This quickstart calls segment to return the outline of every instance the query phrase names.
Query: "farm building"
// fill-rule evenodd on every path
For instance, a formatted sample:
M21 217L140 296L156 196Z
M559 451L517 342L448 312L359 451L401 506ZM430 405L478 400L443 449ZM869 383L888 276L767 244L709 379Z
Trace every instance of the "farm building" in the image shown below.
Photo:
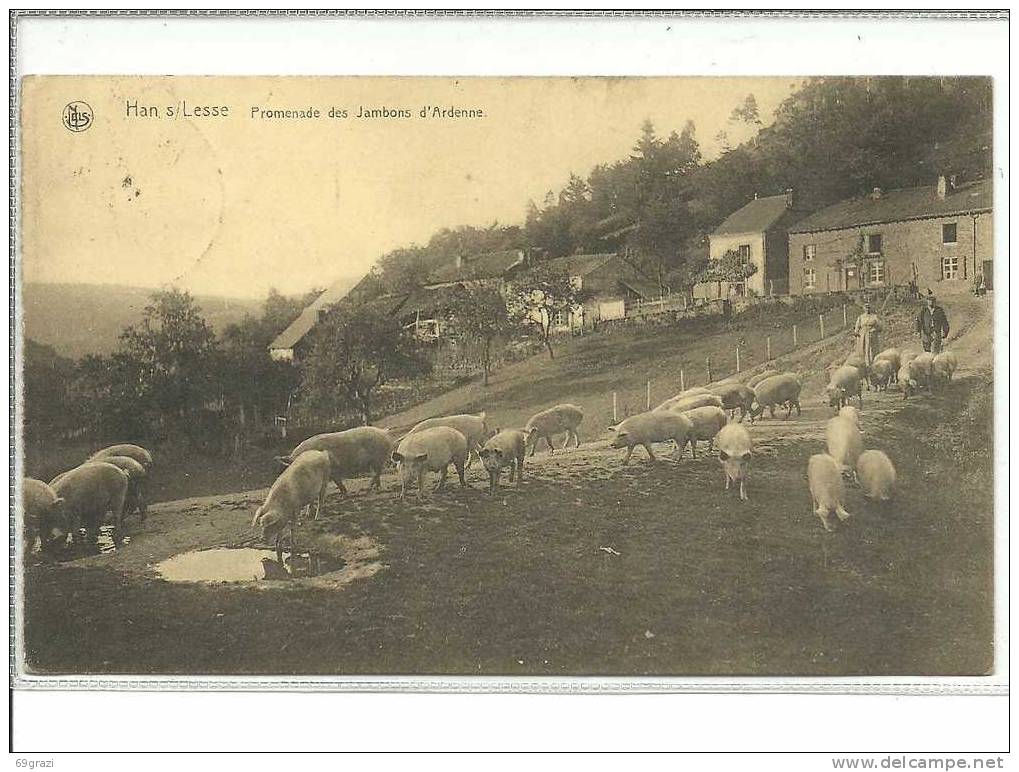
M400 309L401 320L406 328L413 327L415 335L423 341L436 340L442 336L451 292L467 284L479 284L495 287L504 297L509 290L509 279L530 265L530 258L524 250L507 250L474 256L469 258L460 256L434 270L429 276L426 284L412 292L407 301Z
M450 285L461 282L491 283L503 289L507 279L530 264L525 250L507 250L468 257L458 257L434 270L429 276L425 286L431 288Z
M554 326L559 329L571 329L593 324L597 321L619 319L625 316L628 308L634 303L658 298L662 292L656 284L626 260L614 253L573 255L550 259L548 263L551 267L568 275L573 285L585 293L584 304L568 317L559 318Z
M755 198L725 219L709 236L709 259L719 260L732 250L744 260L757 266L757 271L744 282L727 283L726 292L730 295L756 294L761 295L787 294L788 290L788 227L804 213L795 211L793 191L789 190L783 195ZM695 285L694 297L718 297L718 282L703 282L707 287Z
M956 186L941 176L936 185L886 191L877 188L869 195L836 203L803 219L790 228L790 292L794 294L865 289L917 282L917 287L935 289L944 283L974 282L981 275L987 288L991 287L993 251L992 234L992 181L982 180Z
M331 308L344 301L351 302L348 292L349 283L340 282L326 290L302 311L298 318L293 322L272 341L269 347L270 356L273 360L295 362L305 354L310 344L310 333ZM385 295L371 301L388 313L396 313L403 305L409 296L405 293L397 295Z

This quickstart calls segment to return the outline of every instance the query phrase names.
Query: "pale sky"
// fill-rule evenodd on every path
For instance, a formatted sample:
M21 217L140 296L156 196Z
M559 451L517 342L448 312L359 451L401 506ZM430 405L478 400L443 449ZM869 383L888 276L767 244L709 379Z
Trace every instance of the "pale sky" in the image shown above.
M23 81L22 138L22 252L24 281L110 283L152 287L175 285L196 293L261 298L271 286L290 294L364 274L381 254L396 247L425 242L441 226L522 223L528 199L540 202L548 190L560 190L571 171L585 177L595 165L627 157L647 117L662 137L693 119L705 158L717 156L716 133L725 129L734 145L752 135L751 128L727 121L733 108L753 92L765 123L799 80L784 78L183 78L35 77ZM94 113L94 124L83 132L69 132L61 122L65 104L86 101ZM252 120L252 109L320 109L319 120ZM483 119L419 118L425 106L482 108ZM170 118L166 107L230 106L227 118ZM357 119L361 107L410 110L411 119ZM127 116L128 102L159 108L159 118ZM347 119L329 118L331 107L347 109Z

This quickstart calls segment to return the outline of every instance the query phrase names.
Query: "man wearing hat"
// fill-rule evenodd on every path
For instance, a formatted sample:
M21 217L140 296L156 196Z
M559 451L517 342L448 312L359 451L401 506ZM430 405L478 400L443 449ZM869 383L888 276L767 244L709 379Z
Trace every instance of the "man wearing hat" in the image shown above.
M936 299L932 292L928 289L925 302L920 312L916 318L916 330L920 335L924 351L936 354L941 352L943 339L949 335L949 324L943 308L936 304Z

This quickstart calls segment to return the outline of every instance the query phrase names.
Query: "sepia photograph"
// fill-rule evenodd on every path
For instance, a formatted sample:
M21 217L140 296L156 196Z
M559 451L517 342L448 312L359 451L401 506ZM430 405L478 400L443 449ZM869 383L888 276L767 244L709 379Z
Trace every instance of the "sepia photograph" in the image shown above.
M20 157L17 292L16 558L19 572L17 678L24 683L79 676L842 677L987 676L995 672L994 377L995 219L1008 213L993 165L994 80L987 76L884 75L800 77L364 77L29 75L18 81Z

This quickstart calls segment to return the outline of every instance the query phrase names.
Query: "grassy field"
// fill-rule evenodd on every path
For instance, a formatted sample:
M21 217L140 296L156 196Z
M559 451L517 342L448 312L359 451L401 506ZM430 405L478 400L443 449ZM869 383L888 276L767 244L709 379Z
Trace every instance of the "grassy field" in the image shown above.
M825 366L849 345L839 335L784 356L782 363L804 374L810 390L801 419L761 421L752 431L757 448L746 504L723 492L719 462L709 457L623 465L604 439L614 389L631 413L642 407L646 378L663 385L655 400L671 395L679 370L763 331L736 328L706 338L695 331L592 337L570 342L554 363L531 360L501 371L488 389L472 385L392 418L393 426L452 409L487 409L498 424L513 425L544 405L569 400L585 406L584 445L576 451L534 457L523 483L488 496L479 469L470 470L468 490L454 488L423 501L400 501L391 474L382 494L367 493L361 480L347 497L332 492L322 519L301 529L302 546L348 559L339 577L235 586L175 584L156 578L154 563L188 549L252 544L249 520L263 493L252 490L160 503L121 551L54 565L32 562L26 577L26 653L36 672L138 673L723 675L977 674L992 667L992 423L989 310L986 306L955 314L964 366L947 393L904 401L897 392L864 395L865 445L886 450L896 462L901 482L894 505L880 509L852 488L847 507L855 516L844 529L828 535L811 512L804 471L808 456L823 449L823 425L831 413L817 397ZM892 340L908 331L908 314L890 311Z

